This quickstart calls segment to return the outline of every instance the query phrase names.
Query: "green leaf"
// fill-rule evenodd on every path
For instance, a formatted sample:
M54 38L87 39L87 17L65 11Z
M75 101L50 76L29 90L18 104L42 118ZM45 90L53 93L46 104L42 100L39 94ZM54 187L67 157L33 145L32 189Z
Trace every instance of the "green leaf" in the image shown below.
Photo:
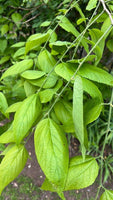
M12 19L17 26L19 29L19 27L21 23L22 16L18 13L13 13L11 16Z
M29 51L34 50L42 44L44 43L49 39L50 35L49 33L44 33L46 34L37 33L39 34L35 34L29 37L26 43L26 47L25 51L26 55Z
M5 96L1 91L0 94L0 110L4 116L5 115L7 118L9 115L5 113L7 108L8 108L8 105L7 100Z
M46 74L46 73L42 71L31 70L27 70L21 74L21 78L22 77L26 79L30 79L29 80L31 79L32 80L40 78Z
M55 41L57 42L53 42L49 44L50 48L51 48L55 51L63 54L65 52L63 51L67 51L65 50L72 44L70 42L64 41ZM72 47L75 46L74 44Z
M19 57L20 56L25 55L25 47L23 47L19 49L14 53L13 58Z
M99 98L93 98L95 99L90 99L85 103L84 108L84 121L85 125L86 125L96 120L99 116L101 112L103 107L100 103L98 99Z
M111 21L109 17L109 15L106 19L105 21L104 19L104 22L101 28L101 30L104 34L110 26L111 25ZM113 30L113 26L108 32L108 34L107 32L104 38L106 39L111 31Z
M84 158L85 154L84 139L84 128L83 113L83 89L82 80L80 76L76 76L75 83L74 81L73 96L73 120L75 128L75 132L77 137L80 142L82 149L82 154Z
M113 79L112 75L102 69L100 69L100 68L93 65L91 65L87 63L85 63L85 65L84 63L78 72L79 75L86 78L90 79L90 80L105 84L111 86L113 86Z
M32 59L29 59L25 60L18 62L9 68L7 68L9 69L5 71L2 76L1 79L4 79L5 77L15 75L23 72L28 69L32 68L33 64L33 60Z
M68 32L73 34L75 37L79 37L80 38L79 36L80 34L74 26L67 18L62 15L60 16L59 16L56 18L60 20L59 24L62 28ZM88 46L85 40L84 41L84 37L81 41L81 42L84 47L87 53L89 51L88 48Z
M0 65L5 63L6 62L10 59L10 56L5 56L1 58L0 61Z
M105 191L100 198L100 200L113 200L113 191L111 190L105 190Z
M89 0L88 4L86 8L86 10L90 11L91 10L95 8L97 4L97 0Z
M24 89L27 97L35 93L37 89L36 88L36 87L31 84L27 81L25 81L24 84Z
M98 98L98 100L101 104L103 101L103 99L102 94L96 85L92 82L87 79L86 79L82 77L83 89L83 90L89 94L92 98Z
M30 96L21 103L21 105L17 111L15 115L13 125L13 129L15 136L15 140L17 144L21 144L20 143L26 135L27 134L29 130L32 126L35 121L40 114L41 110L41 105L38 97L37 94L34 94Z
M36 129L34 138L35 144L35 150L37 158L38 161L42 169L49 181L51 181L55 186L56 187L61 188L59 189L63 188L65 183L66 177L68 170L69 155L67 141L64 132L62 132L62 130L53 120L48 118L41 121L38 125Z
M95 53L97 57L96 64L97 65L102 57L105 44L105 38L103 38L96 47L94 50ZM90 28L89 33L91 37L91 41L95 43L95 45L97 41L102 37L103 33L103 32L98 29L91 29ZM97 48L97 46L100 48L100 52Z
M98 175L98 170L99 168L97 163L95 159L96 158L94 158L90 156L86 156L84 162L82 156L77 156L70 159L70 160L68 173L66 183L64 190L66 190L81 189L87 187L93 184Z
M55 68L55 71L58 75L62 77L68 81L69 81L75 72L77 68L75 67L78 65L74 65L69 63L62 63L58 64Z
M62 80L59 79L59 80L55 87L51 89L47 89L39 92L39 98L40 96L41 103L46 103L50 101L55 93L57 92L62 85L63 84Z
M42 22L40 26L42 27L46 27L50 25L51 23L51 21L44 21L43 24Z
M17 110L20 106L22 102L18 102L16 103L15 103L10 106L6 109L6 113L16 112Z
M5 50L7 46L7 40L5 39L0 39L0 51L3 53Z
M63 124L65 124L69 122L67 121L72 121L72 105L70 103L63 100L58 101L55 105L54 108L54 110L56 115L59 121Z
M0 143L7 144L7 143L11 143L15 142L14 134L13 129L13 125L11 125L9 129L0 136Z
M43 88L50 88L54 87L58 79L57 76L51 75L47 76L49 77L43 77L36 80L29 80L30 83L35 86L42 87L42 84L43 86ZM43 84L44 83L44 86Z
M113 51L113 39L111 39L107 41L107 47L112 53Z
M9 28L8 24L6 24L2 26L1 31L1 36L2 36L8 32Z
M79 63L83 61L85 57L80 59L74 59L66 61L69 63L76 63L81 64ZM94 55L89 55L88 57L86 56L87 57L84 62L91 61L92 61L98 56Z
M16 146L16 145L13 147L7 152L0 165L0 195L1 193L6 186L18 176L23 169L27 161L28 157L28 153L23 145Z
M54 65L55 67L56 61L52 55L46 50L45 50L41 52L38 57L38 68L42 71L48 73L52 70L53 70Z
M12 45L11 47L14 48L23 47L25 44L25 42L19 42L17 43Z

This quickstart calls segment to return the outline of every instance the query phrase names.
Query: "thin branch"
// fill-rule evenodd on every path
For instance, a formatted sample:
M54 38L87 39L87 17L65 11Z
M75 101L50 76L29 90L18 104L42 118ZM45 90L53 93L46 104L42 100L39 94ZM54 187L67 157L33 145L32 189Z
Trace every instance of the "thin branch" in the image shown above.
M113 24L113 20L112 16L110 12L107 8L105 3L104 0L99 0L102 4L105 12L108 14L111 21L112 26Z
M25 24L33 20L38 16L41 14L39 13L36 15L24 22L21 23L24 24Z

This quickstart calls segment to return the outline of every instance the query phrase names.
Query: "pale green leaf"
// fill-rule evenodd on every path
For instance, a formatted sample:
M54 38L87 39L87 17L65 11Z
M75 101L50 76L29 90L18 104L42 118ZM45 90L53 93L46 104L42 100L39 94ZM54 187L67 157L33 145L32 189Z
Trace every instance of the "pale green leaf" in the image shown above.
M89 186L93 184L98 175L98 170L99 168L97 163L95 159L96 158L94 158L90 156L86 156L85 160L83 160L82 156L77 156L70 159L69 168L65 188L64 190L81 189Z
M13 57L15 58L21 56L25 54L25 47L23 47L19 49L14 53Z
M85 137L84 139L84 128L83 113L83 89L82 80L80 76L76 76L75 83L74 81L73 94L73 119L75 130L76 135L78 139L80 142L82 149L82 155L85 156L85 152L84 141Z
M48 118L41 121L38 125L36 129L34 138L35 142L35 150L37 158L38 161L42 169L49 181L56 185L54 186L60 188L63 188L65 183L66 177L68 170L69 155L67 141L64 132L60 128L53 120Z
M29 80L30 83L35 86L42 87L42 84L43 86L43 88L47 89L45 88L50 88L54 87L58 79L58 77L53 75L49 75L48 77L43 77L36 80ZM43 84L44 83L44 86Z
M10 59L10 56L5 56L1 58L0 61L0 65L5 63L6 62Z
M85 63L85 65L84 63L78 72L79 75L89 79L93 81L94 81L108 85L113 86L113 79L112 75L107 72L104 70L98 67L91 65L87 63Z
M86 125L96 120L99 116L101 112L103 107L100 102L98 98L93 98L95 99L89 99L84 105L84 122Z
M37 89L36 88L36 87L31 84L27 81L25 81L24 84L24 89L27 97L35 93Z
M80 59L72 59L72 60L68 60L67 62L69 62L69 63L78 63L78 64L81 63L85 59L85 61L83 62L92 61L97 57L96 55L89 55L88 57L87 56L83 58ZM86 58L86 59L85 58Z
M2 26L1 31L1 36L2 36L8 32L9 28L8 24L6 24Z
M103 99L102 94L96 85L92 82L87 79L86 79L82 77L83 89L83 90L89 94L92 98L98 98L98 100L101 104L103 101Z
M13 125L11 125L9 129L0 136L0 143L7 144L7 143L11 143L15 142L14 134L13 129Z
M19 29L19 27L21 22L22 16L18 13L13 13L11 16L12 19Z
M18 102L16 103L15 103L10 106L6 109L6 113L16 112L17 110L20 106L22 102Z
M7 117L8 117L8 114L5 113L7 108L8 108L8 105L7 100L5 96L1 91L0 93L0 112Z
M26 79L30 79L28 80L33 79L31 80L36 79L40 78L46 74L46 73L42 71L31 70L27 70L21 74L21 78L22 77Z
M37 95L38 94L34 94L30 96L24 100L21 104L21 105L17 111L15 115L13 125L13 129L15 136L15 140L17 144L21 144L20 143L24 137L25 137L29 130L32 126L35 121L40 114L41 110L41 104Z
M80 40L79 34L80 36L80 34L76 28L74 26L68 19L68 18L65 17L61 15L62 16L59 16L56 18L60 20L59 24L62 28L68 32L73 34L75 37L79 37ZM84 47L87 53L89 51L88 48L88 46L84 38L81 40L81 42Z
M44 21L43 24L42 22L40 26L42 27L46 27L50 25L51 21Z
M38 33L39 34L35 34L29 37L26 43L26 47L25 51L26 55L29 51L34 50L42 44L44 43L49 39L50 35L49 33L42 34Z
M113 200L113 190L105 190L105 191L100 198L100 200Z
M60 76L68 81L70 80L77 68L75 67L77 66L75 63L75 65L68 63L62 63L58 64L55 68L55 72Z
M5 39L0 39L0 51L3 53L5 50L7 46L7 40Z
M90 11L91 10L95 8L97 4L97 0L89 0L88 4L86 8L86 10Z
M33 60L32 59L29 59L25 60L18 62L6 70L3 74L1 78L2 79L6 78L4 77L15 75L23 72L28 69L32 68L33 64Z
M101 30L104 34L110 26L111 25L111 21L109 17L109 15L106 19L106 21L105 19L101 28ZM105 38L107 38L109 34L113 29L113 26L108 32L107 34L106 32Z
M113 51L113 39L111 39L107 41L107 47L112 53Z
M69 122L67 121L72 121L72 105L70 103L63 100L58 101L55 105L54 108L54 110L56 115L59 121L63 124L65 124Z
M11 47L14 48L23 47L25 44L25 42L19 42L17 43L12 45Z
M40 91L39 94L40 99L41 103L45 103L49 102L52 98L55 92L53 89L45 89L47 90Z
M54 65L55 67L56 61L52 55L46 50L45 50L41 52L38 57L38 68L42 71L48 73L52 70L53 70Z
M22 145L16 146L16 145L13 147L7 152L0 165L0 195L1 193L6 186L18 176L23 169L27 161L28 157L28 153L24 146Z
M97 57L96 64L100 63L99 62L102 57L105 44L105 38L103 38L98 44L94 50L95 53ZM89 29L89 33L91 37L91 41L95 43L95 45L102 36L103 34L103 32L98 29ZM100 51L98 51L97 46L100 48Z

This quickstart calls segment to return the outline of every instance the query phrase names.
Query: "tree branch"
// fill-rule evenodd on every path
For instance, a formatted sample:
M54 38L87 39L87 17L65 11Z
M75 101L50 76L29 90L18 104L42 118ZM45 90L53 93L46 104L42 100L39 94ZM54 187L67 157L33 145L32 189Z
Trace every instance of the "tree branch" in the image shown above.
M104 0L99 0L102 4L105 12L108 14L111 21L112 26L113 24L113 20L112 16L110 12L107 8L105 3Z

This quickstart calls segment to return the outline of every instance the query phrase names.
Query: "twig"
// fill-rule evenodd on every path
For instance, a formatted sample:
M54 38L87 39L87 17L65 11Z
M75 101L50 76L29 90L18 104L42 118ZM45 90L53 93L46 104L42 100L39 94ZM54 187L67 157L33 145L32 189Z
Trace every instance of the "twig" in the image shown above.
M36 17L40 15L40 13L39 13L36 15L24 22L21 23L24 24L25 24L36 18Z
M105 3L104 0L99 0L102 4L105 12L108 14L111 21L112 26L113 24L113 20L112 16L110 12L107 8Z

